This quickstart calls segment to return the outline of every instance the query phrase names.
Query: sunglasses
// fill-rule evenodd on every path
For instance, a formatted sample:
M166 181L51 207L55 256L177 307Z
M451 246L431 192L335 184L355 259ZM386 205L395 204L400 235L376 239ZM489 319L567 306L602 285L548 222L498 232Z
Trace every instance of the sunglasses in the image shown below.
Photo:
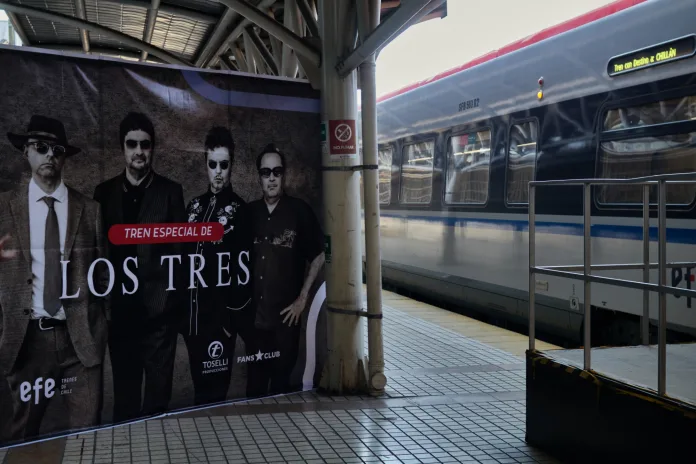
M219 164L222 170L227 170L229 166L229 161L222 161L218 162L214 160L209 160L208 163L208 167L212 170L216 169L218 165Z
M282 176L284 172L284 168L282 167L277 167L272 169L268 168L263 168L259 169L259 173L262 177L266 178L270 178L271 173L276 177L278 178Z
M45 142L39 141L34 142L30 142L29 145L33 145L39 154L44 155L48 153L49 149L51 149L54 156L61 156L66 153L66 149L61 145L50 144Z
M128 148L130 149L134 149L139 145L141 149L146 150L150 149L152 145L152 144L150 140L144 140L138 141L130 139L128 139L125 143Z

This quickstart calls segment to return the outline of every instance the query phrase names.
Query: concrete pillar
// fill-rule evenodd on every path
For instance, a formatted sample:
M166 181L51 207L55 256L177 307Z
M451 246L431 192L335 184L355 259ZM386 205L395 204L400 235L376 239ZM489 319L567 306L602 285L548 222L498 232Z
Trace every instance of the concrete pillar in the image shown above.
M360 164L357 146L357 74L354 70L344 80L339 77L335 68L339 55L352 49L356 30L347 31L345 26L351 2L347 0L319 0L319 26L322 39L322 117L327 133L327 141L322 155L324 203L324 229L330 240L330 252L327 256L326 271L327 283L328 339L329 347L327 368L322 377L321 387L335 394L348 394L366 391L366 379L364 351L364 318L358 314L362 309L362 263L360 199L360 172L352 168ZM355 153L352 157L348 154L331 156L332 120L354 121L352 126Z

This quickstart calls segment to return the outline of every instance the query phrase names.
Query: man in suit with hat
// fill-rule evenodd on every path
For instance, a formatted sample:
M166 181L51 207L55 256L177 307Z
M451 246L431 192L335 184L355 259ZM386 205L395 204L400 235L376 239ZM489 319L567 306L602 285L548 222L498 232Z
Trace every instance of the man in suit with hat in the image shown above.
M65 130L61 121L37 115L31 117L26 134L7 133L11 144L22 152L31 167L31 180L12 191L0 194L0 371L9 385L13 402L12 425L12 440L20 441L35 438L39 433L48 403L59 399L63 401L69 431L99 425L102 399L102 368L107 340L107 299L94 295L106 293L109 279L106 263L97 263L93 270L91 292L88 276L92 262L104 257L104 245L99 204L63 183L62 172L66 159L81 150L68 144ZM45 424L47 431L54 431L58 424Z

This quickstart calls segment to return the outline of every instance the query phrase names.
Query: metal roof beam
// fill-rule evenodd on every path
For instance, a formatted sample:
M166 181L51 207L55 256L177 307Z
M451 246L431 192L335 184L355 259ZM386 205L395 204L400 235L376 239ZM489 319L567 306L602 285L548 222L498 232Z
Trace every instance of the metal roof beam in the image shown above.
M279 64L282 63L282 42L280 42L277 38L273 36L269 36L271 44L271 47L275 62Z
M20 23L19 19L15 13L9 11L5 11L14 28L21 40L23 45L30 46L31 42L25 32Z
M294 78L298 68L298 64L296 55L288 44L284 43L281 48L282 48L281 66L280 67L281 76ZM285 27L292 32L297 34L299 31L297 20L299 15L297 5L295 0L284 0L283 23Z
M229 70L234 71L239 71L238 67L231 61L227 55L223 55L219 57L224 66L226 66Z
M234 57L238 67L241 72L251 72L244 53L235 43L234 46L229 50Z
M416 19L429 13L447 0L412 0L407 2L402 2L400 6L366 38L362 41L361 45L354 49L346 58L342 60L336 65L336 69L340 77L344 78L357 68L367 57L375 53L382 47L396 36Z
M243 41L246 49L248 49L247 53L247 57L251 55L254 57L254 62L256 66L257 70L256 69L257 74L272 74L271 70L261 53L253 43L247 28L243 34Z
M217 23L195 61L196 67L204 67L214 63L220 55L224 54L234 41L241 35L244 28L249 25L249 21L242 17L241 23L237 25L231 34L223 40L221 35L226 33L228 29L241 15L235 11L229 8L225 8L225 11ZM256 8L261 9L266 8L274 3L277 0L261 0L257 3ZM216 52L211 53L211 51L216 44L220 44ZM233 40L230 38L236 33Z
M218 0L223 4L236 11L247 19L276 37L293 49L296 53L301 54L309 59L315 66L320 66L321 60L320 52L299 36L286 27L269 17L245 0Z
M275 62L280 65L282 62L282 42L278 40L275 36L269 34L269 38L271 46L271 51L274 57ZM272 18L274 19L274 14L271 9L267 9L266 13Z
M247 33L252 44L257 50L264 62L266 66L274 75L278 75L279 70L278 68L278 64L263 42L260 37L251 25L245 29L246 34ZM224 56L226 55L222 55L221 58Z
M198 54L197 58L195 60L195 65L198 67L202 67L209 61L211 56L216 56L211 54L212 47L219 41L221 36L233 22L233 21L239 17L238 13L228 8L226 8L222 16L220 17L205 43Z
M88 54L90 53L90 44L89 35L88 31L81 27L80 32L81 43L83 51ZM79 19L86 20L86 10L84 0L74 0L75 7L76 11L76 15Z
M143 41L149 44L151 42L158 14L158 10L160 6L160 0L152 0L147 14L146 23L145 29L143 33ZM146 61L148 53L144 49L141 53L140 61ZM77 0L80 1L84 0Z
M0 8L6 11L56 22L80 29L83 28L91 32L111 37L129 46L140 50L144 50L168 63L185 66L191 66L191 64L171 53L142 41L126 34L120 32L89 21L82 20L78 18L37 8L0 1Z
M314 16L311 8L307 0L296 0L297 5L304 20L312 37L319 37L319 31L317 19Z
M159 6L159 11L177 16L194 20L208 24L213 24L217 22L219 18L217 16L210 14L172 4L161 2ZM98 1L122 5L131 6L147 9L151 8L151 2L146 0L100 0Z
M245 29L242 34L242 40L244 45L244 49L246 56L249 72L259 74L265 74L265 68L263 62L258 55L252 44L248 34L247 30Z
M244 18L234 29L218 48L216 52L212 56L208 62L201 66L205 66L214 65L219 55L225 54L227 49L233 48L233 43L241 36L244 29L251 23L248 19ZM262 0L257 4L256 8L261 11L265 10L275 3L277 0ZM275 37L271 36L272 40ZM234 14L238 14L235 11Z

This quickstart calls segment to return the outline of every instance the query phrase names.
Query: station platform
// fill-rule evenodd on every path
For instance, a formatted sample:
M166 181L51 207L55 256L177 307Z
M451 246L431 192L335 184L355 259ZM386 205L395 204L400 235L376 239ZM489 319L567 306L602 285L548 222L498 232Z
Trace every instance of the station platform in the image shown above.
M384 397L354 396L330 396L309 392L242 402L25 446L0 451L0 464L175 463L262 463L269 462L426 463L449 462L494 463L551 463L559 461L525 443L525 354L529 341L525 336L389 292L384 290L384 348L388 383ZM537 340L539 349L556 349L560 348Z

